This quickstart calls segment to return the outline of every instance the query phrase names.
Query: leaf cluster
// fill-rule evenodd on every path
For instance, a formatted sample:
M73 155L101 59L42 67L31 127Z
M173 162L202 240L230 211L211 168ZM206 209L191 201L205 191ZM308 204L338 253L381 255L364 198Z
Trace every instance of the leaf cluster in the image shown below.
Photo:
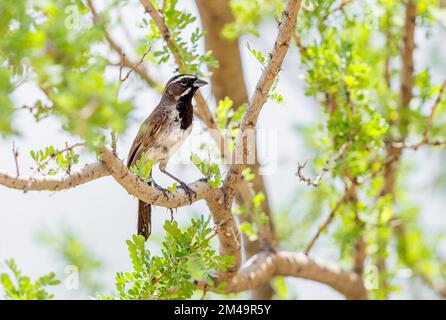
M119 299L185 299L190 298L196 289L194 280L207 280L212 286L213 280L212 272L220 270L224 271L234 263L234 258L229 256L220 257L211 246L210 240L216 235L216 231L209 227L210 220L202 216L197 219L192 219L190 226L181 230L176 221L166 221L164 225L166 236L163 242L161 256L153 256L145 246L144 237L135 235L127 244L133 268L132 272L121 272L116 275L116 285Z
M10 272L0 274L0 283L2 284L4 293L6 299L15 300L51 300L54 296L46 291L46 287L60 284L60 281L56 279L54 272L40 277L33 283L29 277L23 275L20 269L18 268L13 259L5 261Z

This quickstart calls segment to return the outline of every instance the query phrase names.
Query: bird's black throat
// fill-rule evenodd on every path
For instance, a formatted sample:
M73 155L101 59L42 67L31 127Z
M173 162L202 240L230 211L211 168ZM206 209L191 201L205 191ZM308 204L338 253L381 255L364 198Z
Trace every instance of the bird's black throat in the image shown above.
M180 98L177 103L177 109L179 113L179 117L181 122L181 129L186 130L192 125L193 119L193 110L192 99L196 91L196 89L192 89L189 94L185 95L184 97L180 97Z

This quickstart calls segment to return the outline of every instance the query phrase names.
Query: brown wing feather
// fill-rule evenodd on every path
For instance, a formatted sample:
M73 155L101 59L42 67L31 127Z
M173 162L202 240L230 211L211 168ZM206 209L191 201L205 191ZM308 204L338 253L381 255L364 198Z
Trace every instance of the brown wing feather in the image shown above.
M168 116L168 111L158 108L156 108L148 118L144 122L141 126L136 137L135 138L128 155L127 167L132 167L141 158L142 154L151 148L157 139L157 137L162 128L166 124L166 120ZM143 236L147 240L151 233L151 205L139 200L138 203L138 222L137 224L138 234Z
M142 154L151 148L156 140L159 133L162 127L166 124L166 120L168 116L167 110L154 110L151 115L147 118L141 126L129 152L128 157L127 167L131 167L141 158Z

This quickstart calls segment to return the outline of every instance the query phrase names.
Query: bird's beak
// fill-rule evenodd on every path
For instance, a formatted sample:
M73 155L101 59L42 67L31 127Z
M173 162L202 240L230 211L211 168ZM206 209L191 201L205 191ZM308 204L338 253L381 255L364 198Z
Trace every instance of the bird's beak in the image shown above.
M193 84L194 87L198 88L208 84L209 83L205 81L200 79L196 79Z

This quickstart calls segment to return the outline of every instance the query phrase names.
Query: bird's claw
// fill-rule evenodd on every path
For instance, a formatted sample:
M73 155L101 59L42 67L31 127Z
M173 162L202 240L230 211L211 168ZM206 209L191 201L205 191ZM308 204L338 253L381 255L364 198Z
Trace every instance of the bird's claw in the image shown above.
M170 191L160 186L152 180L151 184L153 184L151 185L162 192L164 197L168 200L169 198L168 194L169 192Z
M162 188L160 188L160 189L164 196L168 201L169 198L169 193L170 191L166 189Z
M195 191L190 188L187 184L183 183L181 183L180 186L185 192L189 199L191 205L194 197L195 199L197 195Z

